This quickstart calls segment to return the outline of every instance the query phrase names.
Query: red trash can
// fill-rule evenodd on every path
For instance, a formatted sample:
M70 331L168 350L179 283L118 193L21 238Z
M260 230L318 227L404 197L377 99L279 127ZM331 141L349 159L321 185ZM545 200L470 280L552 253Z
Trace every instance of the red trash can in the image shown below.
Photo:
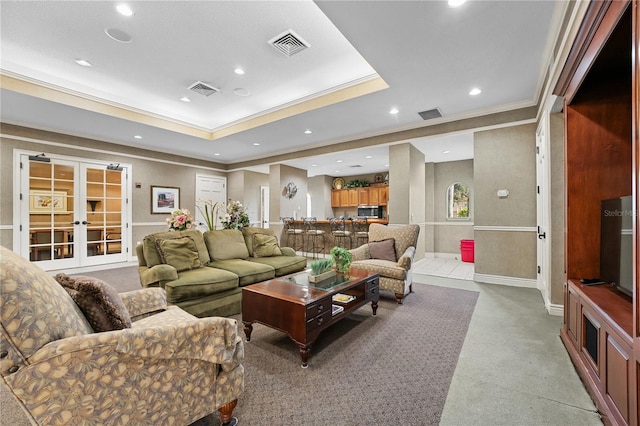
M460 240L461 259L462 261L472 263L474 262L474 240Z

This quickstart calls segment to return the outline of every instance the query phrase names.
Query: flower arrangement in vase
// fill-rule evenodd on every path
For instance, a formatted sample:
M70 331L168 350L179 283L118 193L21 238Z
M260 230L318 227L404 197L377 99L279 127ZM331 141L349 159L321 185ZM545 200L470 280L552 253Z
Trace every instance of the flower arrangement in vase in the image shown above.
M229 200L229 204L224 204L219 208L224 210L224 214L220 216L221 222L224 229L241 229L250 225L249 217L244 206L238 201Z
M336 266L336 270L341 273L348 275L350 267L352 260L352 256L350 252L346 249L342 247L334 246L330 251L331 257L334 262Z
M200 212L205 219L208 230L215 230L217 226L217 213L219 209L219 203L217 202L214 203L212 200L199 200L197 207Z
M177 209L172 212L170 217L166 219L168 225L170 230L180 231L187 230L192 228L193 217L188 209Z

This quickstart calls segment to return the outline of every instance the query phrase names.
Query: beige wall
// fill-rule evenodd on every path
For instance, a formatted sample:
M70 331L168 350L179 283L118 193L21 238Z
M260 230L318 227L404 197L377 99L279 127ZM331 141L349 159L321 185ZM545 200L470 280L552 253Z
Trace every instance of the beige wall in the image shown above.
M474 136L474 206L475 274L531 279L536 279L536 233L518 228L536 227L536 204L535 123L513 127L477 132ZM506 189L510 192L508 198L498 198L497 193L498 189ZM484 231L477 228L484 227Z
M562 113L550 114L550 150L551 202L551 214L550 221L551 231L549 236L551 253L551 298L550 303L564 305L564 285L566 281L564 241L565 195L565 169L564 146L564 119Z
M13 161L14 149L44 153L50 156L58 155L88 160L95 160L132 165L132 172L130 179L133 188L130 199L132 206L132 245L150 233L168 230L165 222L166 214L151 214L151 186L180 187L180 207L195 211L195 175L199 173L208 175L225 176L225 173L203 166L199 166L195 160L117 145L94 140L16 127L2 124L2 132L46 142L41 143L15 139L7 137L0 139L0 153L1 165L0 176L2 196L0 202L0 225L7 227L13 226L13 179L15 174ZM0 245L13 249L13 230L3 229L0 233ZM135 189L135 182L141 183L141 188ZM47 143L65 144L64 146L52 145Z
M334 216L332 207L331 206L331 192L333 177L326 175L313 176L315 177L308 178L308 189L311 199L311 216L320 219L325 219Z

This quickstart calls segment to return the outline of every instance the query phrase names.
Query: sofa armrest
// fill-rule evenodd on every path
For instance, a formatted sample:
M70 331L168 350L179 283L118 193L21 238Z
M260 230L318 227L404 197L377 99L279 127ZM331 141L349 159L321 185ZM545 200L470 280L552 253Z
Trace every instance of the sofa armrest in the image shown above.
M165 290L161 288L152 287L126 292L120 294L124 304L128 311L133 322L140 317L159 311L167 309L166 295Z
M411 269L413 259L415 255L416 249L415 247L411 246L406 249L404 253L398 260L398 265L407 271Z
M287 247L280 247L281 251L284 256L296 256L295 250L293 248Z
M366 260L371 258L371 257L368 244L363 244L355 249L349 250L352 255L352 261Z
M147 287L153 284L174 280L178 278L178 274L175 268L167 264L160 264L149 268L145 266L139 266L138 271L140 276L140 280L143 287Z

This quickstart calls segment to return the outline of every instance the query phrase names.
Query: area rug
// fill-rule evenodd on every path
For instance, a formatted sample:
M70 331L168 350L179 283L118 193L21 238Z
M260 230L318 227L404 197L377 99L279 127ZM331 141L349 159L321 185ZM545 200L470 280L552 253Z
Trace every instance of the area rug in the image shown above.
M241 424L254 426L284 424L311 425L438 425L451 380L478 296L477 292L414 283L414 293L407 296L403 305L397 305L392 297L381 299L376 317L372 316L371 307L366 305L321 334L311 351L308 368L302 369L297 346L284 334L259 324L254 325L251 342L245 343L245 390L234 412ZM194 423L199 426L220 424L215 414Z

